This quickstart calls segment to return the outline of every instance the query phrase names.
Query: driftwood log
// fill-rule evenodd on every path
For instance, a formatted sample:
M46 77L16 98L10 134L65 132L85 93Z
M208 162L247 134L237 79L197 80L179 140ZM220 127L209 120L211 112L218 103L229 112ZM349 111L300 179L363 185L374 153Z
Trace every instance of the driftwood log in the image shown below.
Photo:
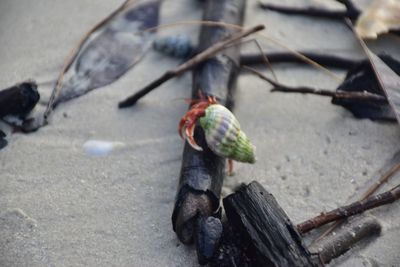
M197 253L200 264L206 264L210 259L218 245L222 230L222 225L218 217L221 188L225 174L225 159L218 156L208 149L202 129L197 127L195 131L195 140L202 147L204 151L196 151L186 143L184 149L177 196L172 218L173 228L181 242L185 244L196 242ZM233 95L237 77L240 68L239 61L240 53L239 46L232 46L216 56L205 61L193 70L193 77L192 98L197 99L199 94L216 96L221 104L226 105L229 109L233 109ZM203 20L212 21L220 21L238 25L242 25L245 7L245 0L223 0L219 1L209 0L204 3L205 6ZM233 32L225 27L218 27L202 26L199 41L199 52L203 51L214 44L230 36Z

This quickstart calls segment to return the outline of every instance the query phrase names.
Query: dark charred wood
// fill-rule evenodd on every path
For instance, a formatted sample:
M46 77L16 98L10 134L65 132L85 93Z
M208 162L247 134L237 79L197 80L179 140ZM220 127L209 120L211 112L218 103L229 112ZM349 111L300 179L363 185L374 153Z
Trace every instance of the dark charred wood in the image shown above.
M318 266L308 250L304 245L300 235L295 227L272 195L262 187L259 183L254 181L247 186L243 186L233 194L230 195L223 200L225 210L229 222L240 235L244 245L250 248L246 251L248 258L256 260L254 266L294 267L299 266Z
M343 69L347 70L352 68L359 63L359 60L336 55L323 54L318 52L300 51L299 53L321 65L334 68ZM264 53L270 63L286 63L307 64L304 60L292 53L286 52L274 52L270 53ZM265 61L263 56L257 52L253 54L241 54L240 61L241 65L265 65Z
M220 195L225 172L225 159L214 154L207 146L203 131L199 126L195 128L195 140L202 147L203 151L194 150L191 146L186 143L184 149L177 196L172 217L173 228L179 238L183 243L188 244L196 240L202 247L198 247L198 259L204 265L210 259L211 250L215 250L221 234L218 222L208 223L202 223L208 218L218 213ZM216 56L205 61L193 70L193 77L192 98L197 99L199 94L216 96L220 102L229 108L233 108L233 94L239 69L239 61L240 51L238 46L232 46ZM243 20L245 0L229 0L217 1L209 0L205 3L204 20L221 21L238 25L242 24ZM224 27L214 27L202 26L199 41L199 51L202 51L232 34L232 31Z
M248 244L243 241L238 231L231 225L227 221L223 225L223 233L220 241L220 245L218 249L215 253L209 264L210 266L215 267L230 267L234 266L239 267L252 267L256 266L255 258L250 258L246 255L251 254L247 252L252 249Z
M10 115L17 116L23 118L33 109L39 100L40 96L37 90L37 86L35 82L31 81L28 81L21 83L0 91L0 118Z
M386 97L379 85L369 61L368 60L364 60L348 72L344 81L337 89L337 91L350 92L367 92L385 97ZM350 111L358 118L368 118L373 120L396 121L396 116L388 102L361 102L350 99L347 99L332 97L332 104L343 106ZM400 75L400 61L397 60L388 55L383 54L378 56L398 75Z

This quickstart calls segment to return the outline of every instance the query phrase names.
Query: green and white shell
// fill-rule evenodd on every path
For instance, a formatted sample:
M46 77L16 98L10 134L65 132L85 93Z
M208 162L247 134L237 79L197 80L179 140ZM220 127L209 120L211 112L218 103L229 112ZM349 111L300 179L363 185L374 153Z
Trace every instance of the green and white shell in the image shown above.
M202 127L205 133L206 141L210 149L217 155L237 161L251 163L255 163L255 148L245 134L240 128L240 124L233 114L225 107L219 104L214 104L205 109L205 115L199 119L201 127Z

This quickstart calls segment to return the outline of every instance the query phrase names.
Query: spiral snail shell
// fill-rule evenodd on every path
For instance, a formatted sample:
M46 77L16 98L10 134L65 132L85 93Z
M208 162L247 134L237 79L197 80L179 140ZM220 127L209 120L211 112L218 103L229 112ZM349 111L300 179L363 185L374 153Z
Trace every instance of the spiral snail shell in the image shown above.
M232 113L225 107L219 104L215 104L209 106L205 111L205 116L199 119L201 127L203 128L208 146L215 154L238 161L242 162L255 163L255 158L254 147L246 135L241 129L238 121Z
M196 104L182 117L179 129L180 134L182 135L182 128L185 128L186 138L191 146L198 151L203 149L197 145L193 137L194 128L197 120L204 131L207 144L210 149L216 154L223 157L237 161L251 163L255 163L255 148L246 135L241 129L238 121L232 113L227 108L222 105L218 104L215 98L208 98L208 101L200 101Z

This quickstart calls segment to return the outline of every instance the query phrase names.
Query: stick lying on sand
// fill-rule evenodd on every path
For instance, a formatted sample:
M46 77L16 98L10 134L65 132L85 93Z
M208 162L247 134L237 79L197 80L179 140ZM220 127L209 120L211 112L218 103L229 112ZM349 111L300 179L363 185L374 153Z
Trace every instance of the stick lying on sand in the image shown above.
M199 64L203 62L216 54L227 47L243 38L248 36L265 28L263 25L258 25L251 28L242 31L233 35L229 38L227 40L221 41L208 48L174 69L166 72L161 76L140 90L136 93L129 97L119 103L119 108L124 108L129 107L133 105L141 98L165 82L177 76Z

